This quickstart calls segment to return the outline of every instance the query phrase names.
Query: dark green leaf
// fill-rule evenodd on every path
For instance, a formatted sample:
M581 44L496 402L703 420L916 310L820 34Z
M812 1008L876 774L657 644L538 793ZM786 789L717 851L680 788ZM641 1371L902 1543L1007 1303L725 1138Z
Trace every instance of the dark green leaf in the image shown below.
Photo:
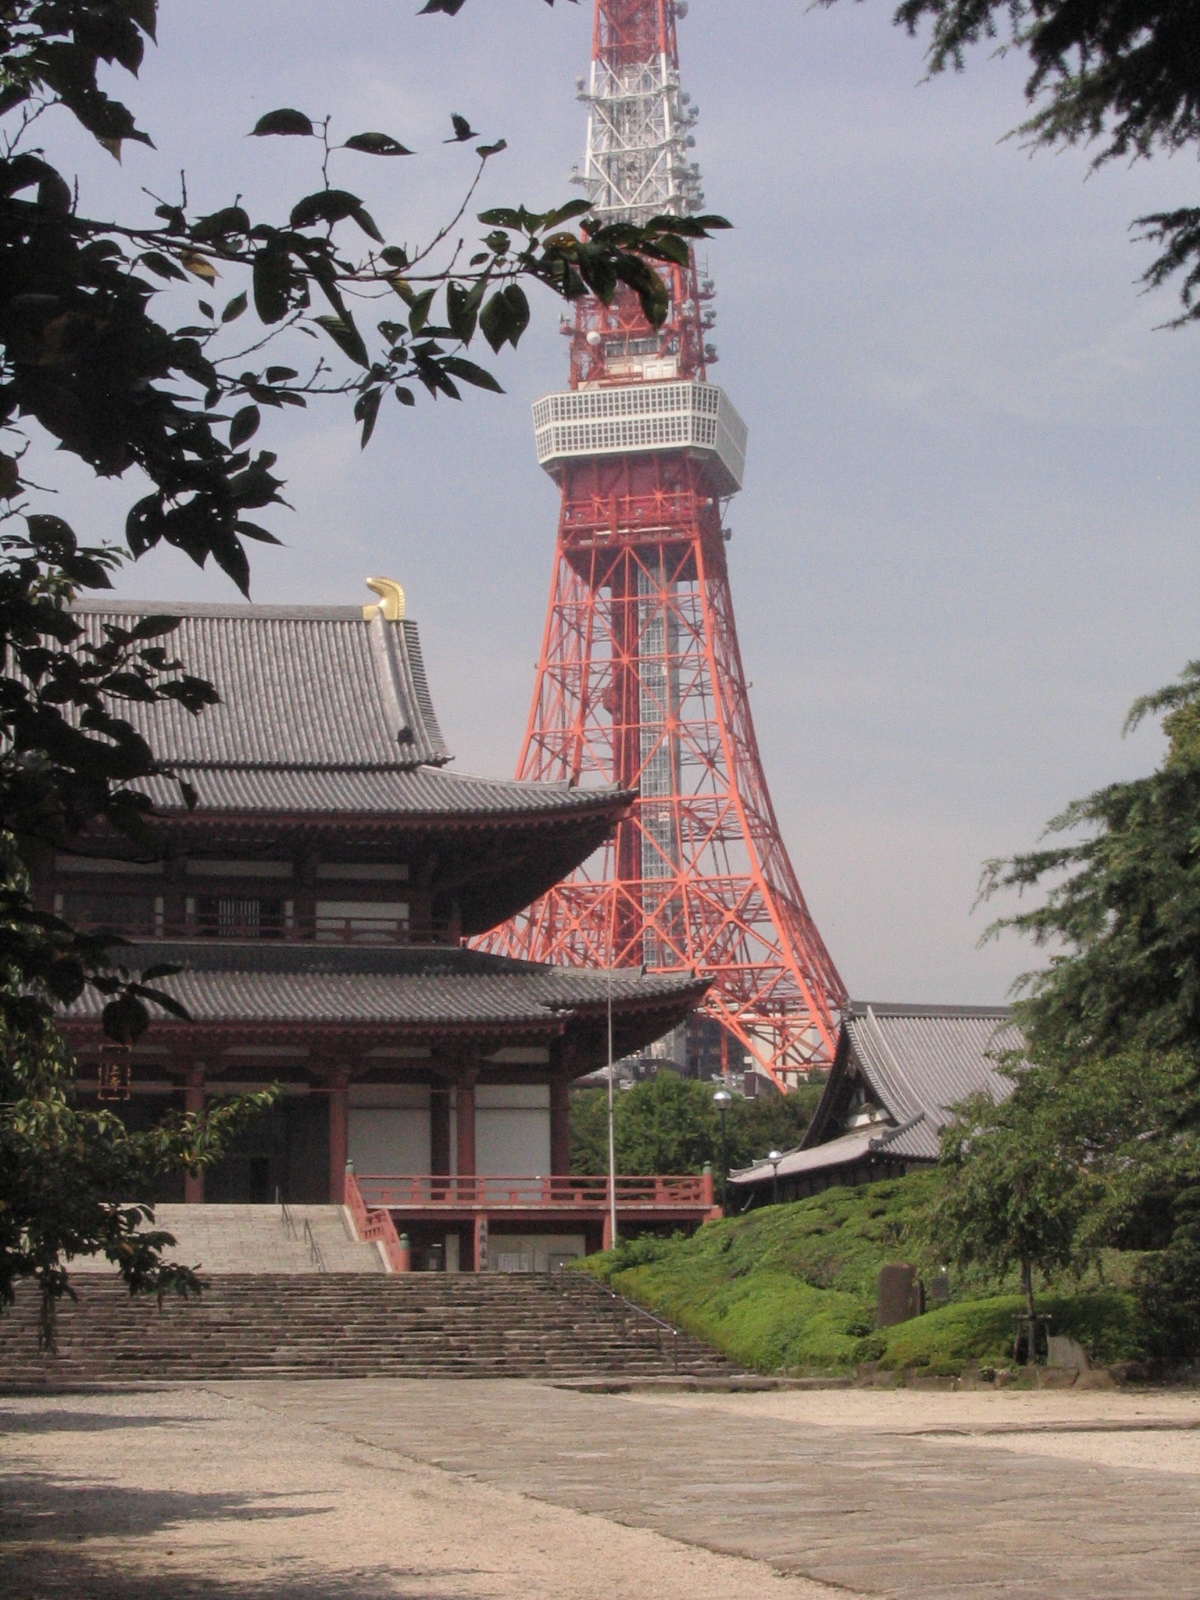
M415 405L415 397L410 389L404 386L396 385L395 392L398 401L405 406L411 406Z
M285 250L273 245L268 245L256 253L253 264L253 291L257 314L264 323L271 324L281 321L290 309L290 293L295 277L291 261Z
M452 374L477 387L496 393L504 393L503 389L491 373L465 358L453 355L448 355L440 359L442 368Z
M478 214L478 220L486 225L505 228L518 229L522 228L522 214L514 209L501 207L489 210Z
M564 222L587 213L592 209L592 201L579 198L571 201L547 213L544 218L544 228L548 230L557 228Z
M426 323L436 291L434 288L413 296L409 303L411 307L409 322L411 331L414 336L420 334Z
M225 325L241 316L247 308L247 295L244 291L230 299L221 314L221 322Z
M515 347L529 320L529 309L526 297L518 285L512 283L493 295L483 306L479 319L479 325L490 345L497 353L507 341Z
M363 423L361 442L361 448L365 448L374 430L382 395L382 388L374 387L364 391L359 397L354 406L354 417Z
M361 229L377 242L382 243L383 237L372 217L363 207L358 206L350 214Z
M370 364L368 353L361 336L351 321L331 315L325 314L314 317L314 321L324 329L345 354L359 365L366 367Z
M161 252L155 251L148 251L136 258L158 276L168 280L174 279L186 281L186 275L180 267Z
M313 136L314 129L311 119L303 113L290 108L281 108L265 115L257 122L252 132L252 136L278 135L292 135Z
M411 150L401 144L391 136L380 132L363 132L346 139L344 148L380 156L404 156L414 154Z
M256 405L248 405L237 412L231 420L229 438L230 446L235 450L253 436L261 423L261 413Z
M290 217L291 226L298 229L311 226L320 222L335 223L353 215L362 208L361 198L347 191L330 189L316 192L303 198L293 207Z

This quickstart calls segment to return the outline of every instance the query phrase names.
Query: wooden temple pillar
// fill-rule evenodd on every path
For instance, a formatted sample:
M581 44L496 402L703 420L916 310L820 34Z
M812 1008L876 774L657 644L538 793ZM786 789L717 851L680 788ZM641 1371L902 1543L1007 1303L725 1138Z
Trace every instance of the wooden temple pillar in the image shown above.
M456 1087L456 1118L457 1172L460 1177L475 1177L476 1170L476 1072L470 1071L459 1077Z
M340 1205L344 1203L345 1189L345 1175L348 1158L348 1086L349 1074L344 1068L331 1073L329 1087L329 1203Z
M554 1076L550 1082L550 1171L552 1176L567 1175L570 1169L569 1083L564 1076Z
M187 1114L203 1115L205 1108L205 1071L202 1063L190 1063L187 1068L185 1091L185 1110ZM184 1203L203 1203L205 1199L205 1182L203 1169L194 1174L185 1171L184 1184Z

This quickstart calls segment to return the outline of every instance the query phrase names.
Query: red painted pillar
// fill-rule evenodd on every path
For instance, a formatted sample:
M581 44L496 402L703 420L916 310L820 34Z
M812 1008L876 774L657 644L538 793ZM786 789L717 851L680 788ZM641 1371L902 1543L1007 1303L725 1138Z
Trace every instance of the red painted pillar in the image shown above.
M556 1176L570 1174L570 1160L569 1087L566 1079L557 1077L550 1082L550 1174Z
M476 1172L475 1087L474 1075L459 1081L456 1091L457 1174L461 1177L474 1177Z
M348 1156L348 1074L342 1070L331 1076L329 1094L329 1203L340 1205L344 1203L345 1172Z
M194 1064L188 1067L185 1092L185 1111L189 1114L202 1115L205 1109L204 1067ZM205 1198L205 1187L204 1174L202 1170L193 1175L190 1171L185 1173L184 1184L184 1203L203 1203Z

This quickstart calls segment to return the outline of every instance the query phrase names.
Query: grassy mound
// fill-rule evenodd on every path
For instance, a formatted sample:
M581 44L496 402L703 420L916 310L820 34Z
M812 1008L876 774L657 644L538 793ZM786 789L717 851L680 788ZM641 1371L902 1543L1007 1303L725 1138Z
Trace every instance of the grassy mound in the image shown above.
M1011 1364L1015 1313L1025 1307L1018 1295L999 1295L983 1299L955 1302L885 1331L878 1367L884 1370L910 1370L931 1375L959 1374L969 1361L998 1366ZM1142 1353L1132 1297L1113 1287L1072 1294L1052 1293L1039 1296L1037 1309L1052 1316L1051 1332L1075 1338L1096 1364L1135 1359Z
M868 1360L885 1370L914 1370L932 1374L958 1373L968 1361L1000 1365L1010 1359L1017 1297L990 1286L882 1333L875 1330L876 1278L882 1264L919 1257L923 1214L937 1178L929 1172L858 1188L835 1188L803 1202L766 1208L705 1226L693 1238L643 1239L588 1259L585 1266L623 1294L703 1338L750 1371L845 1372ZM1053 1318L1052 1331L1076 1337L1099 1363L1136 1357L1139 1343L1131 1297L1121 1289L1101 1285L1082 1293L1056 1284L1038 1303Z

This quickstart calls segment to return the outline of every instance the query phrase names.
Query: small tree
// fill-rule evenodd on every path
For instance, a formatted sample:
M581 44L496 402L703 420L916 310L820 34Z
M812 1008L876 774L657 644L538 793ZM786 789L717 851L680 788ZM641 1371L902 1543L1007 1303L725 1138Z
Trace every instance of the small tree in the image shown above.
M999 1279L1017 1265L1028 1314L1034 1314L1033 1272L1083 1271L1106 1245L1111 1245L1153 1192L1168 1188L1195 1158L1195 1139L1176 1128L1180 1093L1192 1070L1189 1056L1159 1056L1130 1051L1121 1055L1062 1063L1007 1062L1016 1081L1012 1095L998 1106L985 1094L964 1102L943 1134L938 1191L929 1215L930 1245L940 1257Z
M1019 1267L1021 1292L1031 1319L1034 1314L1033 1270L1055 1271L1075 1265L1078 1230L1091 1198L1087 1176L1077 1163L1064 1159L1037 1118L1010 1104L998 1106L982 1095L964 1104L942 1138L941 1187L929 1217L930 1242L941 1258L1001 1278L1015 1265Z

